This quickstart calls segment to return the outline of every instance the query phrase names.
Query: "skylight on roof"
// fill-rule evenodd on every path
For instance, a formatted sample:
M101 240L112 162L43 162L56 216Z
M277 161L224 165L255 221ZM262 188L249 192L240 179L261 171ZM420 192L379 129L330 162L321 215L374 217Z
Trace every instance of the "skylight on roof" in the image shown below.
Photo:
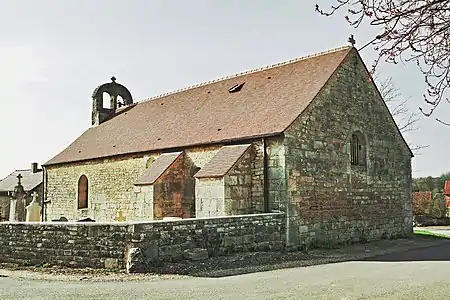
M230 92L228 93L232 93L239 92L241 90L245 83L244 81L243 83L237 84L232 87L228 90Z

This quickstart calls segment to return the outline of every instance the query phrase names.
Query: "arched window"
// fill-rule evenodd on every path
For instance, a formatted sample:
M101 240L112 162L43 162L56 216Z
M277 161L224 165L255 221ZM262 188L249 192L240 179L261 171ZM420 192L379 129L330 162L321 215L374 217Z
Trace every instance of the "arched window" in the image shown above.
M366 146L365 139L363 135L360 131L356 131L351 135L350 146L351 163L352 165L361 166L365 166L366 164Z
M78 209L81 209L88 208L88 180L86 176L84 175L83 175L79 178L78 185Z
M105 91L102 95L103 104L102 107L105 108L109 109L112 108L111 105L111 98L110 94L109 94L106 92Z

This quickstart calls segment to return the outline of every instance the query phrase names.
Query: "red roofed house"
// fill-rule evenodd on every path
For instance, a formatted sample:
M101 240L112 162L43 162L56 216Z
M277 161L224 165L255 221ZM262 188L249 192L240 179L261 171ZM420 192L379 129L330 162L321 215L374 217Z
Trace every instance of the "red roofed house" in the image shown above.
M450 206L450 182L448 179L446 182L445 180L444 191L445 198L446 204L446 206L449 210Z
M281 210L287 214L287 239L289 244L310 244L326 242L343 242L412 234L411 181L411 151L403 138L356 49L348 46L216 80L135 103L128 89L114 81L101 85L93 93L92 126L64 150L44 164L47 219L55 219L63 216L73 221L88 217L98 221L163 219L169 217L185 218L251 214ZM102 101L104 92L111 96L110 107L104 107Z

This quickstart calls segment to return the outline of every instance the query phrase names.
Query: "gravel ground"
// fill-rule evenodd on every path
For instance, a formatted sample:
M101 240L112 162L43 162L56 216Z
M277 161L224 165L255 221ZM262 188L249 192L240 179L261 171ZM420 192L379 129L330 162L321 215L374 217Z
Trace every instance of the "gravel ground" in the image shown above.
M66 281L124 281L178 279L189 276L204 277L221 277L279 269L301 267L369 258L375 256L432 246L450 242L450 240L416 236L411 239L385 240L364 244L360 244L338 249L318 249L307 252L262 252L238 254L211 258L198 262L187 261L168 263L153 267L148 274L128 274L123 270L78 269L54 267L22 267L11 264L0 264L0 277L12 277L25 280Z

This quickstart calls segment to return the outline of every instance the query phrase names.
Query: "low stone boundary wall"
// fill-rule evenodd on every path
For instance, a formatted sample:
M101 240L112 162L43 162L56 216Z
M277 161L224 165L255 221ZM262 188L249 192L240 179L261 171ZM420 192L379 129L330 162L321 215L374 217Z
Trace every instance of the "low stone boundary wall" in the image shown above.
M146 263L181 260L186 258L186 253L198 249L208 252L209 257L235 252L281 250L285 245L285 213L269 213L252 215L159 221L116 223L77 223L73 222L61 223L46 222L42 223L0 223L0 262L18 263L24 265L37 265L47 263L51 265L57 265L73 267L111 268L125 268L130 249L139 250L141 262Z
M447 218L437 218L425 215L420 215L418 216L414 216L413 219L413 225L416 227L437 226L450 226L450 218L446 217Z

